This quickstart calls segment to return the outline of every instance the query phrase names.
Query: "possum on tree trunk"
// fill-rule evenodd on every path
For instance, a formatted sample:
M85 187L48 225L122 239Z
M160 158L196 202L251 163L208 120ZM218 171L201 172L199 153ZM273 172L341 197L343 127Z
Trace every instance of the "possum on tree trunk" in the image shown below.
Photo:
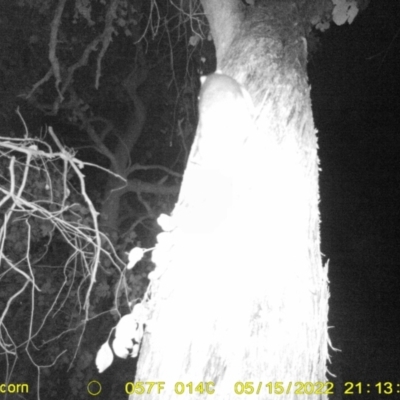
M249 94L236 80L227 75L223 74L219 71L214 72L216 73L201 78L202 85L199 98L199 112L200 118L206 114L208 110L212 109L216 105L224 103L226 101L230 101L234 100L242 102L244 99L248 100Z
M225 151L225 147L233 155L241 144L243 144L247 136L246 133L253 125L253 118L252 114L253 108L251 97L247 90L234 79L218 71L217 72L202 78L202 85L199 98L199 123L197 135L192 150L191 161L200 164L206 163L210 167L218 166L223 161L221 156Z
M217 71L203 79L199 99L199 122L194 143L193 143L183 181L182 188L178 202L182 206L174 211L174 217L180 220L180 225L186 232L205 233L215 232L227 218L233 203L234 191L239 192L242 184L233 184L243 169L242 165L243 151L246 140L253 132L254 124L252 113L253 107L249 92L234 79Z

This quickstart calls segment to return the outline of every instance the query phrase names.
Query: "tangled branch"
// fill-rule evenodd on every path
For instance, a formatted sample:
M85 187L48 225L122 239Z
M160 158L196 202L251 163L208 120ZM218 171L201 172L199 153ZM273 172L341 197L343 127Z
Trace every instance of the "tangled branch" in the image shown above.
M2 288L0 297L0 327L0 354L17 357L18 349L23 347L31 360L38 369L43 368L34 362L29 349L31 344L37 348L33 341L45 327L46 320L60 313L67 301L72 302L78 306L78 311L75 317L71 317L72 329L81 329L80 342L87 322L94 317L91 305L91 298L101 263L108 259L108 265L117 270L120 276L119 289L124 281L123 272L123 263L116 254L108 238L100 232L97 221L98 213L86 191L84 175L81 170L90 164L85 163L76 158L74 153L63 146L57 138L53 130L49 127L49 132L59 150L54 152L47 143L39 139L0 138L0 245L0 281ZM66 259L61 267L55 267L42 262L45 258L45 253L38 254L37 248L47 248L56 233L67 245ZM18 333L13 327L18 319L15 310L25 310L21 318L27 323L26 330L21 328ZM49 268L61 268L63 279L59 281L42 270ZM73 174L79 180L79 191L73 193L68 181ZM20 308L21 299L25 299L24 307ZM57 338L65 332L52 334ZM42 340L42 345L53 339ZM30 308L28 317L26 311L26 307ZM84 317L78 317L82 310ZM39 241L42 246L35 246ZM56 180L54 170L58 173ZM47 303L49 296L51 301ZM53 357L58 358L60 354Z

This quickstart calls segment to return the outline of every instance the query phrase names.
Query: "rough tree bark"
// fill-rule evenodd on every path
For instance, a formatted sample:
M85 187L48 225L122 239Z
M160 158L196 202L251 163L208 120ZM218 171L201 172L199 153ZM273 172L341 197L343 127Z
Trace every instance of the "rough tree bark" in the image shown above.
M306 75L306 44L301 12L293 1L256 2L257 6L246 6L239 0L201 0L216 45L218 69L230 77L207 82L200 97L200 122L185 174L179 199L165 233L159 234L157 247L153 254L157 267L151 282L151 298L147 302L152 314L142 344L135 381L165 382L165 389L141 395L142 399L178 399L179 382L184 383L186 396L199 382L213 382L214 397L220 399L236 398L247 382L252 381L260 399L266 398L293 399L296 388L303 398L327 398L328 387L311 385L326 380L328 291L326 268L322 266L320 251L317 139L311 111L310 92ZM250 94L255 107L249 119L248 102L239 93L238 81ZM255 398L249 384L241 398ZM204 395L193 389L190 398L197 399ZM283 382L282 388L279 384L267 386L267 382ZM301 383L311 382L305 390Z

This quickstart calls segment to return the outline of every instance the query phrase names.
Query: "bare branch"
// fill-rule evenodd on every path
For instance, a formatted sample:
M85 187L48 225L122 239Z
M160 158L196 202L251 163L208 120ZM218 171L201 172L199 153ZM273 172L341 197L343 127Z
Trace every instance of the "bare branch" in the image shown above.
M157 3L155 0L151 0L150 7L149 18L147 19L147 23L141 35L136 41L135 43L138 43L142 41L145 37L149 29L151 29L151 30L153 37L157 35L159 29L160 23L160 18L161 20L160 14ZM153 11L155 11L157 16L156 18L156 22L155 26L153 25L152 20Z
M31 90L28 94L23 96L24 97L27 99L29 99L38 88L39 87L50 79L53 74L54 73L53 68L50 68L44 77L34 84L32 89Z
M54 17L51 24L51 29L49 47L49 59L52 66L52 73L54 74L56 81L56 88L62 102L63 96L59 89L61 82L60 65L56 54L57 44L57 38L59 29L61 22L61 17L65 6L66 0L59 0Z
M3 326L3 321L8 312L10 306L15 299L16 298L25 291L26 288L30 281L27 279L24 284L22 288L13 294L8 300L4 310L0 317L0 326ZM7 347L3 341L0 341L0 347L3 348L6 353L16 354L12 351L7 350Z
M135 172L133 171L142 170L148 170L157 169L162 170L173 176L177 177L178 178L182 178L183 176L183 174L173 171L170 169L166 167L159 165L155 165L145 166L137 164L135 164L131 166L128 171L128 174Z
M150 217L154 217L155 215L155 214L149 204L143 198L141 194L142 193L137 193L137 197L139 201L144 207L146 210L148 216Z
M101 141L105 141L104 140L109 133L115 128L114 123L109 120L105 118L97 116L98 117L95 117L87 118L88 123L92 124L96 122L100 122L104 124L105 126L105 128L98 134Z
M118 162L114 154L108 148L103 142L103 138L105 137L106 133L104 132L99 135L94 128L92 123L96 119L87 118L82 112L80 116L82 121L82 126L85 130L95 145L97 150L103 155L108 158L112 166L113 171L120 172L118 166ZM108 132L111 130L110 125L104 129ZM96 120L100 120L98 117Z
M97 36L92 42L87 45L85 49L81 58L74 64L68 68L67 78L66 78L62 88L61 91L62 94L67 90L71 82L72 82L73 76L76 70L81 67L87 65L89 57L92 51L95 51L97 48L97 46L101 40L101 35Z
M100 261L101 243L101 239L98 224L98 213L86 192L86 186L84 176L80 170L83 166L82 162L69 153L63 147L61 149L62 158L68 160L70 165L77 175L80 181L81 193L85 200L86 204L89 208L91 217L92 217L94 240L91 240L95 247L95 251L93 257L92 267L90 271L90 277L89 286L87 290L84 307L85 311L85 321L89 321L89 314L90 296L93 286L96 281L97 272ZM58 147L60 144L52 128L50 126L49 131L53 139L57 140Z
M114 32L113 23L116 18L116 11L120 0L112 0L111 4L107 12L106 18L106 22L104 30L102 36L102 48L97 58L97 64L96 75L95 88L98 89L99 87L99 82L101 75L101 62L103 58L105 53L107 50L112 39L112 35Z
M88 62L90 54L97 49L98 44L103 40L103 34L99 35L88 44L79 60L68 68L66 76L64 81L62 81L59 61L56 55L58 33L61 23L61 17L66 1L67 0L60 0L55 13L51 26L51 32L49 44L49 59L51 63L51 67L43 78L38 81L33 87L31 91L24 97L28 100L38 88L46 82L54 75L56 80L56 88L59 95L57 99L53 102L52 109L52 114L56 115L64 98L65 91L68 89L73 79L74 74L77 69L83 66L86 66Z
M165 186L161 186L161 185L144 182L140 180L136 179L130 179L127 184L127 191L138 193L149 193L163 195L177 195L180 189L180 185Z

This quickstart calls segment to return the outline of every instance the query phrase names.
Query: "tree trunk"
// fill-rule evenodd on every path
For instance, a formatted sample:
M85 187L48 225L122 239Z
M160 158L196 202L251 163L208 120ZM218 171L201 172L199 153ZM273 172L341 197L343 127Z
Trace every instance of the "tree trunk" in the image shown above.
M177 203L171 221L175 228L158 236L158 246L152 255L158 267L151 283L151 298L148 303L153 314L142 344L135 382L166 382L160 393L154 388L147 394L140 395L142 399L174 399L182 392L192 399L202 398L200 382L213 382L202 389L214 389L217 399L250 398L270 399L279 395L280 400L296 398L295 391L303 398L326 398L331 386L317 386L317 382L325 382L328 340L327 329L328 298L327 269L322 267L320 252L317 142L312 116L309 88L306 76L306 46L299 11L288 1L267 1L268 7L246 7L239 0L201 0L215 41L219 68L225 75L214 75L207 79L201 92L199 109L200 121ZM248 92L255 106L249 105Z

